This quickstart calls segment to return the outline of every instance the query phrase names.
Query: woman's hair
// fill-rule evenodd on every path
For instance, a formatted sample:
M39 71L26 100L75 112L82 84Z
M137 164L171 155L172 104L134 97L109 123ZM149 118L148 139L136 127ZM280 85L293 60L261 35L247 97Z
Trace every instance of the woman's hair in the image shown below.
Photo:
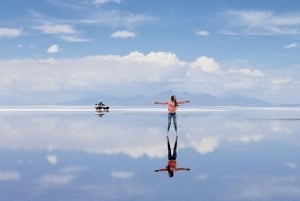
M174 172L172 171L168 171L169 177L173 177L174 176Z
M166 166L168 173L169 177L173 177L174 175L174 170L173 172L170 168L170 166Z
M175 106L178 106L177 99L176 101L176 96L174 95L171 96L171 101L175 103Z

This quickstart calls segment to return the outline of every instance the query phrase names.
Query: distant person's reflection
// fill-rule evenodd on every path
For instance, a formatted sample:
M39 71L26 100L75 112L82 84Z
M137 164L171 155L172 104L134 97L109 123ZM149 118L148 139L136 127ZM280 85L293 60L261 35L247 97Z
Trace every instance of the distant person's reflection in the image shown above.
M177 156L177 144L178 136L176 136L175 144L174 145L173 149L173 153L172 153L170 144L168 135L167 137L168 155L168 163L166 167L161 169L155 170L155 172L162 172L167 171L169 175L169 177L173 177L175 171L179 171L183 170L188 171L191 169L189 168L177 168L176 160Z

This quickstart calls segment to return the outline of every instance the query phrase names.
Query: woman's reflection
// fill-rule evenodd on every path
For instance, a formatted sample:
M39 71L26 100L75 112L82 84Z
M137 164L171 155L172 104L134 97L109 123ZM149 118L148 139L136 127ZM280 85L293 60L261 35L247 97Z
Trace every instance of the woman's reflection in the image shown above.
M169 140L169 138L167 135L168 156L168 160L169 160L167 165L166 168L155 170L155 172L157 172L168 171L169 177L173 177L174 176L174 172L177 171L184 170L188 171L191 169L189 168L177 168L176 162L177 154L177 144L178 136L176 136L175 144L174 145L173 149L173 153L172 155L171 148Z

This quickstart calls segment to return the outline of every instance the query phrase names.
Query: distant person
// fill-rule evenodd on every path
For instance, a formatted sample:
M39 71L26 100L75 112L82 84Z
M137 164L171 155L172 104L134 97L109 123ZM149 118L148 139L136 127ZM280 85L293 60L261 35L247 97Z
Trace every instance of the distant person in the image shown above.
M169 134L170 124L171 126L171 121L173 118L174 129L175 127L176 134L177 136L177 126L176 115L177 107L181 104L185 103L189 103L190 102L189 100L183 101L177 101L175 95L172 95L170 101L162 102L155 101L155 102L153 103L158 104L168 105L168 125L167 130Z
M172 154L170 145L168 136L167 136L168 154L168 160L169 160L167 165L166 168L155 170L155 172L160 172L167 171L169 176L169 177L173 177L175 171L179 171L183 170L190 171L190 168L177 168L176 160L177 156L177 142L178 136L176 136L176 140L173 149L173 154Z

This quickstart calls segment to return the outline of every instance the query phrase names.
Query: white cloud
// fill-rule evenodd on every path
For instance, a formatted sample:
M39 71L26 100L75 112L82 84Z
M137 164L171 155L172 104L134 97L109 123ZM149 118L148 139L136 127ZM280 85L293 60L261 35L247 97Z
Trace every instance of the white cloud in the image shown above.
M223 33L229 33L232 35L238 34L253 35L295 35L300 33L300 15L296 14L292 14L286 13L280 15L275 13L271 11L259 10L228 10L224 13L225 19L227 21L227 25L226 29Z
M200 30L196 32L196 35L201 36L208 36L210 33L208 31L204 30Z
M21 119L22 124L18 124L14 122L7 123L6 120L0 119L0 130L3 135L0 135L0 148L28 150L35 149L41 149L48 150L50 145L52 150L66 150L79 151L87 153L112 155L122 153L134 158L138 158L143 156L154 157L165 157L166 147L166 142L161 140L161 134L165 129L150 126L146 127L142 124L138 126L125 125L121 122L115 121L110 124L99 124L92 126L98 118L92 118L86 121L70 119L66 119L62 122L60 118L55 117L51 118L45 116L43 117ZM57 179L57 183L71 180L74 175L78 172L86 170L86 167L66 167L53 177L46 176L42 181L47 181ZM50 164L58 164L59 161L55 155L49 154L46 158ZM140 137L141 132L147 136L151 136L146 139ZM119 139L120 133L124 137L124 141ZM117 176L123 171L115 171ZM86 111L92 111L92 108L88 107ZM23 135L23 141L17 140ZM102 133L98 136L96 133ZM85 143L82 143L84 137ZM110 135L114 133L118 135ZM26 138L23 134L26 133Z
M91 24L98 24L111 27L121 27L130 28L138 26L143 25L146 23L152 23L158 20L154 17L149 15L141 14L136 14L128 12L121 12L117 10L105 11L101 10L101 11L93 13L88 17L85 19L81 20L82 23Z
M66 185L71 183L74 178L74 176L73 175L63 174L48 174L41 176L41 178L39 179L39 183L45 186L60 185Z
M202 56L198 58L194 62L189 65L194 69L200 68L202 71L210 73L214 73L219 71L220 69L220 65L213 59L215 58L205 57L207 56Z
M57 157L54 155L47 155L46 157L48 162L52 165L57 165L58 161Z
M19 173L19 172L11 170L7 170L7 171L0 170L0 181L6 181L19 180L21 177Z
M113 2L111 3L116 3L120 4L122 0L94 0L94 2L92 3L97 4L103 4Z
M297 47L297 43L293 42L295 43L291 43L284 46L284 48L288 49Z
M0 27L0 39L3 38L14 38L18 37L22 35L22 31L21 29L11 28Z
M238 199L257 200L273 200L279 197L291 198L295 198L300 196L300 189L298 184L299 180L299 177L287 176L286 177L262 176L256 177L252 176L252 178L248 178L248 181L246 181L246 184L242 184L237 188L241 191L236 193Z
M297 167L295 163L291 162L287 162L283 164L285 165L285 166L291 169L296 169L296 167Z
M61 38L61 39L67 42L89 42L90 40L91 39L82 38L72 35L64 35L59 37Z
M55 44L51 45L47 50L47 53L55 53L59 52L60 49L59 46L60 45Z
M276 133L285 134L290 134L292 132L291 129L290 129L287 127L285 127L281 125L278 123L273 123L272 127L271 128L272 131Z
M112 177L118 179L129 179L134 177L134 172L124 171L112 171L111 174Z
M49 23L45 23L39 26L33 27L36 29L41 31L45 34L75 34L76 32L74 28L71 25L67 24L57 24Z
M208 176L207 174L200 174L196 176L197 179L201 181L207 181L209 177Z
M203 137L198 143L196 140L192 141L191 142L192 145L199 153L204 154L212 152L219 146L219 139L214 137Z
M136 33L124 30L122 31L117 31L111 34L110 36L113 38L132 38L136 37Z
M253 135L249 135L235 136L229 137L229 141L238 141L245 142L245 143L253 141L253 142L260 141L263 137L263 135L261 134L251 134Z
M274 78L271 82L271 88L275 90L277 90L283 88L288 85L292 84L294 82L292 78L286 77L285 78L283 77L281 78Z
M228 73L229 71L229 73L233 73L245 75L254 76L260 77L264 76L264 73L260 70L258 70L254 69L254 70L246 68L241 68L243 69L229 69Z
M51 92L60 93L50 98L61 98L69 92L76 91L81 91L92 92L101 89L115 89L114 94L122 93L125 89L132 89L135 94L141 91L146 94L153 89L153 85L162 86L165 88L175 88L182 91L193 92L206 92L212 94L221 94L227 91L244 92L246 90L252 92L249 96L255 95L256 92L267 93L272 89L274 93L279 90L283 90L289 87L297 88L299 82L296 78L299 68L295 68L290 71L285 70L285 74L278 72L264 71L250 67L225 69L215 58L204 56L198 57L195 61L189 62L181 60L172 52L149 52L147 55L140 52L132 52L124 56L116 55L94 55L81 58L59 59L47 58L49 59L30 59L0 60L0 91L7 96L10 93L14 98L14 92L19 91L27 94L30 93ZM62 49L57 44L53 44L46 50L50 53L56 53ZM293 92L292 96L297 98L297 94ZM99 80L99 74L106 74L100 78ZM284 97L281 93L278 97ZM35 76L38 72L39 76Z

